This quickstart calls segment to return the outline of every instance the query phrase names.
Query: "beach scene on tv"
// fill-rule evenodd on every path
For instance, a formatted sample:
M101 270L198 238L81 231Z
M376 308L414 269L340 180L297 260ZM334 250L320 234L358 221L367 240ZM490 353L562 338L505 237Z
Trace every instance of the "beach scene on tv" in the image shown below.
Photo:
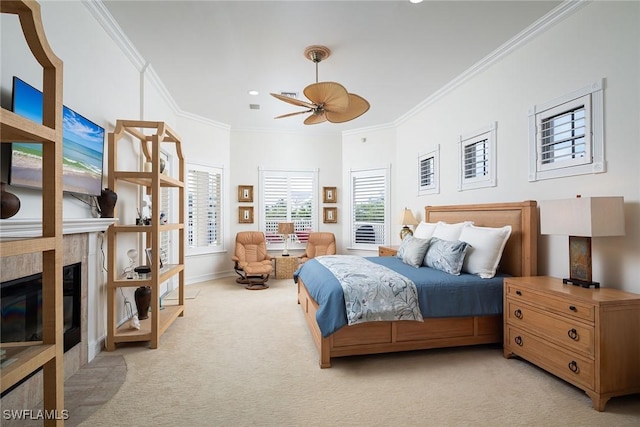
M65 106L63 110L63 191L81 194L99 195L102 187L103 153L104 147L104 129ZM23 186L37 188L42 188L42 144L12 143L11 173L10 180L11 185ZM22 88L14 86L14 112L39 123L42 123L42 93L23 82Z

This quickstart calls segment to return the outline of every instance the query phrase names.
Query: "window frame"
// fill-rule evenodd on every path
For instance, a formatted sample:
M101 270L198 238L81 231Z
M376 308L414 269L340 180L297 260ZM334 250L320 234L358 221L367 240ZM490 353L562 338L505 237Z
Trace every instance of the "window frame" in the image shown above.
M603 95L604 79L599 79L590 85L541 104L532 106L529 110L529 182L547 179L606 172L606 163L604 155L604 136L603 127L604 117ZM575 160L543 165L541 159L542 146L541 123L555 116L560 112L570 110L581 104L585 104L585 157Z
M417 170L418 172L418 195L440 194L440 145L438 144L433 148L423 153L418 154ZM422 162L433 158L433 181L427 185L423 185L423 175Z
M185 223L185 256L201 255L206 254L222 252L225 250L224 241L225 219L225 193L224 170L223 166L214 166L195 163L185 163ZM219 217L217 233L218 238L216 244L205 246L190 246L189 241L190 218L189 191L189 185L190 173L193 169L198 172L204 172L219 175L219 184L220 188L219 195Z
M311 203L311 231L318 231L320 222L319 205L319 184L318 169L282 169L259 167L259 187L260 201L258 205L259 219L259 229L265 234L267 250L271 251L284 250L284 242L283 238L277 239L268 236L267 229L266 208L265 204L266 200L265 193L265 177L270 176L287 177L308 175L312 178ZM287 246L288 250L304 250L308 241L305 239L299 239L297 234L289 237L289 241ZM286 221L294 222L291 218L291 209L290 200L287 200L287 216Z
M474 189L492 187L496 186L496 164L497 160L496 145L496 140L497 122L494 123L470 133L460 135L458 145L458 158L459 162L458 185L458 190L462 191ZM484 141L487 153L485 157L484 168L487 172L479 176L466 177L465 174L467 164L466 159L466 148Z
M349 170L349 227L350 231L349 238L349 245L350 249L378 251L379 245L388 245L390 242L390 229L391 219L390 212L391 196L390 192L391 184L391 165L377 168ZM356 208L354 202L354 178L361 177L368 177L382 175L384 175L384 218L382 236L382 240L377 239L371 243L357 243L355 238L357 229L360 225L356 225L355 216Z

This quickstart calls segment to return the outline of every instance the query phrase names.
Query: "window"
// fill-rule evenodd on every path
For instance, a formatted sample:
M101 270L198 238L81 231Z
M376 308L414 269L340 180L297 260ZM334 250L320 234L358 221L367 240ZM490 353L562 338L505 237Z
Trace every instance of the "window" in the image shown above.
M260 169L261 193L261 228L265 234L268 250L279 249L285 247L282 235L278 234L278 223L283 222L294 222L294 235L290 237L289 249L303 249L306 245L310 232L317 230L317 221L318 215L317 204L317 171L273 170Z
M356 171L350 171L351 195L351 247L358 249L377 249L378 245L385 244L389 241L389 178L389 167L385 168Z
M221 249L223 244L222 227L222 169L218 168L189 164L187 168L186 190L187 218L186 241L187 252L191 254L212 252L217 249Z
M467 135L460 136L459 149L460 166L459 169L459 190L464 190L495 186L496 182L496 123Z
M419 176L418 191L418 195L435 194L439 193L439 144L436 148L418 157L418 178Z
M530 181L591 173L604 172L603 121L602 80L589 86L546 103L532 107L529 113L530 131L529 139L530 151Z

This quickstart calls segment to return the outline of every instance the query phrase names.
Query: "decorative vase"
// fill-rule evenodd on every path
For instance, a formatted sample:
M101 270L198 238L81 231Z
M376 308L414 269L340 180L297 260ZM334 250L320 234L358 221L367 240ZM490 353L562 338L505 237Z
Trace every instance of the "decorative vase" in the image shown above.
M151 301L151 288L148 286L141 286L136 289L134 294L135 302L137 308L139 320L148 319L148 313Z
M101 196L97 197L97 201L99 206L100 216L103 218L114 218L114 210L117 200L117 194L113 191L107 188L103 189L101 192Z
M0 185L1 200L0 209L0 218L5 219L9 218L15 215L19 210L21 206L19 198L15 195L9 192L5 191L6 183L2 182Z
M160 161L160 173L164 173L165 168L166 164L164 159L161 158Z

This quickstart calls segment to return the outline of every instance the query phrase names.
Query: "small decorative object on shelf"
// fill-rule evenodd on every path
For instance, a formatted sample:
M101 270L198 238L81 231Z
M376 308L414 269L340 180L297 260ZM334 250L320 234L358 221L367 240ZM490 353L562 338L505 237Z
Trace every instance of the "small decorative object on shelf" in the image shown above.
M6 183L2 182L0 185L1 198L0 213L0 218L5 219L13 217L19 210L21 205L19 198L15 195L11 193L6 191Z
M138 319L143 320L149 318L148 313L151 301L151 287L147 286L141 286L136 289L134 295L136 305L138 313Z
M117 194L113 191L107 188L106 188L101 191L101 195L96 198L98 203L100 216L103 218L114 218L114 210L117 200Z
M129 279L134 279L135 275L134 268L135 270L135 260L138 256L138 252L137 250L132 248L127 251L127 255L129 259L129 267L125 270L126 278Z

